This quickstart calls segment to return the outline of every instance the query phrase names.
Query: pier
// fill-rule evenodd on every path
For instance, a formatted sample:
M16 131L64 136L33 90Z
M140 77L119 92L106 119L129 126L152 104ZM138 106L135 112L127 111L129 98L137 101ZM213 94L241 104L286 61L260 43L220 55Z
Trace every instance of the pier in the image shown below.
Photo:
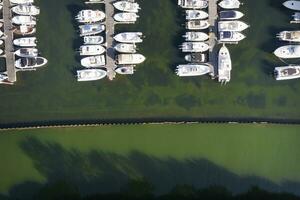
M11 21L12 15L10 8L11 7L10 2L10 0L3 0L3 20L4 34L4 38L5 50L4 50L6 61L6 66L8 78L9 83L10 82L16 82L16 75L15 60L13 42L13 26Z
M218 9L217 0L209 0L208 10L209 18L208 18L210 26L209 33L209 39L208 43L210 47L209 52L209 62L213 67L214 69L212 74L211 74L213 77L217 74L214 72L217 72L218 62L217 60L218 54L216 46L217 42L217 36L218 32L217 27Z

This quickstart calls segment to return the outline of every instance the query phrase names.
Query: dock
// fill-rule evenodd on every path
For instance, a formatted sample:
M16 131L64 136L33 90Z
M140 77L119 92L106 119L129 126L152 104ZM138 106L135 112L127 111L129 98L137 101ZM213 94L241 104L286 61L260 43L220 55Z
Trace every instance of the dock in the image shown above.
M13 28L14 28L11 21L12 15L10 8L11 7L10 0L3 0L3 22L4 32L4 36L5 52L4 50L6 61L6 66L8 78L8 81L13 83L14 82L17 80L16 75L15 60L13 42Z
M214 69L212 74L210 75L214 77L216 75L218 64L217 57L218 59L218 52L216 46L217 42L218 26L217 22L218 14L218 8L217 1L219 0L209 0L208 11L209 16L208 20L210 25L209 34L209 39L208 43L210 47L209 52L209 63Z

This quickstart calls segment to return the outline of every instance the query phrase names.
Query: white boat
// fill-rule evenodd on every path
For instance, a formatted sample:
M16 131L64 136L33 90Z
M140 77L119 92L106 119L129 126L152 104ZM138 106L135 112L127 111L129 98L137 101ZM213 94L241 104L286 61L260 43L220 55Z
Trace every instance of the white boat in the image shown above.
M118 10L125 12L137 13L138 12L140 8L138 3L130 2L126 0L121 0L123 1L118 1L114 3L113 4L114 7Z
M184 37L186 41L205 41L209 39L209 38L208 34L207 34L203 32L186 32L184 36L182 37Z
M209 28L210 24L209 24L208 20L189 20L191 21L187 21L186 24L186 29L191 30L203 30Z
M99 45L82 45L80 48L80 55L83 56L90 56L103 54L105 52L105 48L103 46Z
M227 10L223 11L220 11L219 15L219 19L222 20L236 20L241 18L245 15L242 12L233 10Z
M225 9L235 9L239 8L241 4L239 0L224 0L220 2L219 5L221 7Z
M210 73L211 73L211 69L208 65L202 64L186 64L182 65L178 65L176 70L176 74L181 77L198 76L204 75Z
M80 23L93 23L98 22L104 20L106 15L105 14L105 13L99 10L81 10L78 14L75 19Z
M208 17L209 16L207 12L200 10L186 10L186 20L190 20L203 19L207 19Z
M235 31L240 32L248 28L250 26L248 25L244 22L236 20L237 21L219 21L218 24L218 30L221 31Z
M284 41L293 42L300 42L300 31L284 31L280 32L277 36L280 40Z
M9 1L13 4L30 4L34 3L34 0L11 0Z
M104 55L100 55L96 56L92 56L86 57L82 59L81 60L81 65L87 68L94 68L104 66L106 64L106 60Z
M1 48L0 50L0 54L1 56L4 52Z
M300 12L295 12L292 16L294 21L292 22L296 23L300 23Z
M126 43L140 43L144 40L141 38L143 34L140 32L123 32L125 33L120 33L114 36L114 38L117 42Z
M37 57L38 55L38 49L34 48L22 48L18 49L15 53L15 55L16 55L20 57Z
M84 44L102 44L104 42L104 38L101 36L84 36Z
M127 66L123 66L119 67L116 69L115 70L116 73L123 75L130 75L134 74L135 69L134 66L135 65L131 65Z
M0 36L1 38L4 34L0 29Z
M3 43L3 40L0 40L0 46L3 45L4 41Z
M105 29L105 25L98 23L94 23L96 24L87 24L79 26L80 34L80 36L84 36L95 35L100 33L104 31Z
M48 60L42 57L36 57L34 58L21 58L17 60L16 60L15 64L16 68L21 69L32 69L36 68L41 67L47 64Z
M102 79L107 76L107 72L105 70L101 69L85 69L83 70L77 70L77 81L81 82L82 81L93 81Z
M36 25L36 18L32 16L20 15L16 16L15 16L11 19L12 21L12 23L19 25Z
M300 45L285 45L287 46L283 46L278 48L274 51L274 53L277 57L286 59L295 58L300 58Z
M37 7L32 5L26 4L20 4L18 5L13 7L11 10L15 13L19 15L29 15L33 16L41 14L40 13L40 9Z
M209 45L207 43L201 42L184 42L181 47L183 53L184 52L204 52L209 50Z
M36 28L32 25L22 25L17 27L12 31L16 34L21 35L25 36L23 35L30 35L35 33L36 32Z
M220 32L219 33L219 42L227 43L231 43L231 42L235 43L239 42L247 37L243 34L239 32L229 31L222 31Z
M3 82L7 81L8 80L8 76L7 73L3 72L1 72L0 75L0 83Z
M136 53L136 45L133 43L130 44L126 43L119 43L113 48L117 51L121 53Z
M276 80L288 80L300 78L300 66L291 66L293 65L289 66L275 67L275 68L274 72Z
M207 62L207 58L206 54L198 53L191 53L193 54L188 54L185 56L185 60L188 62L193 63L203 63Z
M182 8L189 9L203 9L208 7L208 1L206 0L178 0L178 5L182 7Z
M295 10L300 11L300 1L292 0L288 1L285 1L283 4L284 6L292 10Z
M14 39L13 43L15 46L28 47L35 47L37 46L36 41L36 37L24 37L22 38Z
M230 81L231 77L232 63L229 50L228 49L224 44L219 51L218 58L218 81L223 84L225 84Z
M116 61L117 59L117 64L122 65L132 65L139 64L145 61L146 58L143 55L139 54L118 54L116 58L117 58Z
M136 13L122 12L123 13L118 13L114 15L114 20L118 22L126 22L131 23L136 22L138 17L139 17Z

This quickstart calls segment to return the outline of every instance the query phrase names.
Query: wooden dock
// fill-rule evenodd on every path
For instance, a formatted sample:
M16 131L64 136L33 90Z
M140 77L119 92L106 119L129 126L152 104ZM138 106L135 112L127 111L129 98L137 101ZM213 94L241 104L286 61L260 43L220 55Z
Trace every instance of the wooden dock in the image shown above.
M11 7L10 2L10 0L3 0L3 20L4 34L5 52L4 50L6 61L6 66L8 78L9 83L10 82L16 82L16 76L15 59L13 43L13 26L11 21L12 15L10 8Z
M218 52L216 47L217 41L218 27L217 23L218 13L218 8L217 1L219 0L209 0L209 4L208 9L209 19L208 19L211 26L210 25L209 35L209 39L208 43L210 47L209 52L209 63L214 69L212 74L210 75L214 76L216 75L218 64L217 58L218 56Z

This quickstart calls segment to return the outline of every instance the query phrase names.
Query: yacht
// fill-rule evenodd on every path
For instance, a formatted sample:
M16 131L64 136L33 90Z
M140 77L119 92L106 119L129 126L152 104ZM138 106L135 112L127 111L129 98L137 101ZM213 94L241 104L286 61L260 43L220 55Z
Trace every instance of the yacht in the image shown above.
M8 76L7 73L3 72L0 72L0 83L4 82L8 80Z
M139 17L136 13L122 12L123 13L118 13L114 15L114 20L118 22L126 22L131 23L136 22L138 17Z
M117 55L117 64L122 65L132 65L139 64L145 61L146 58L143 55L139 54L121 54Z
M125 12L137 13L138 12L140 8L138 3L130 2L126 0L121 0L123 1L118 1L114 3L113 4L113 5L117 10Z
M182 8L189 9L203 9L208 7L208 1L206 0L178 0L178 5L182 7Z
M275 67L274 73L275 75L276 80L288 80L293 79L300 78L300 67L299 65L297 66L290 65L290 66Z
M98 22L104 20L106 15L105 14L105 13L99 10L81 10L78 14L75 19L80 23L93 23Z
M293 42L300 42L300 31L284 31L280 32L277 36L280 40L284 41Z
M189 54L185 56L185 60L188 62L193 63L203 63L207 62L207 56L206 54L198 53L191 53L193 54Z
M25 36L23 35L30 35L35 33L36 32L36 28L34 26L30 25L22 25L17 27L12 31L16 34Z
M11 0L9 1L13 4L30 4L34 3L34 0Z
M292 10L295 10L300 11L300 1L292 0L288 1L285 1L283 4L284 6Z
M184 42L182 45L181 50L182 48L182 52L204 52L209 50L209 45L203 42Z
M15 13L19 15L29 15L33 16L41 14L40 13L40 9L37 7L32 5L26 4L19 4L19 5L12 7L13 8L11 10Z
M241 18L245 15L242 12L233 10L224 10L226 11L221 11L219 14L219 19L222 20L236 20Z
M16 16L15 16L11 19L12 23L19 25L34 25L32 26L36 25L36 18L32 16L20 15Z
M282 58L288 59L291 58L300 58L300 45L288 45L280 47L274 51L274 53L277 57Z
M235 9L239 8L241 4L239 0L224 0L220 2L219 5L221 7L225 9Z
M90 56L103 54L105 52L105 48L103 46L99 45L82 45L80 48L80 55L83 56Z
M126 43L119 43L113 48L117 51L121 53L136 53L136 45L133 43L130 44Z
M239 42L247 37L243 34L239 32L229 31L222 31L220 32L219 33L219 42L224 42L224 43L228 42L229 43L233 42L234 43Z
M141 38L143 34L140 32L123 32L125 33L120 33L114 36L114 38L117 42L126 43L140 43L144 40Z
M221 31L237 31L239 32L244 30L248 28L250 26L248 25L244 22L240 21L236 20L238 21L219 21L218 24L218 30Z
M94 68L104 66L106 64L106 60L104 55L100 55L96 56L92 56L86 57L82 59L81 60L81 65L87 68Z
M81 82L82 81L93 81L102 79L107 76L107 72L105 70L101 69L85 69L83 70L77 70L77 81Z
M176 74L181 77L195 76L199 76L204 75L210 73L211 73L211 69L208 65L202 64L185 64L183 65L178 65L176 70Z
M17 60L16 60L15 64L16 68L20 69L24 69L24 70L28 69L32 69L36 68L41 67L47 64L48 60L42 57L36 57L34 58L21 58Z
M36 41L36 37L24 37L22 38L14 39L13 43L15 46L26 47L35 47L37 46Z
M190 20L203 19L207 19L208 17L208 13L204 11L200 10L186 10L186 20Z
M203 32L186 32L186 34L182 37L184 37L186 41L205 41L209 39L209 38L208 34L207 34Z
M191 21L187 21L186 24L186 29L191 30L201 30L209 28L210 24L209 24L208 20L189 20Z
M37 57L38 55L38 49L34 48L22 48L18 49L15 53L15 55L16 55L20 57Z
M232 62L231 59L230 54L228 49L224 44L219 51L218 58L218 80L221 84L225 84L230 81L231 77Z
M96 24L87 24L79 26L80 32L80 36L84 36L95 35L100 33L104 31L105 29L105 25L98 23L94 23Z
M134 66L135 65L126 65L128 66L124 65L126 66L121 66L116 69L115 70L116 73L124 75L130 75L134 74L135 69Z
M84 44L88 45L89 44L102 44L104 42L104 38L101 36L84 36Z

